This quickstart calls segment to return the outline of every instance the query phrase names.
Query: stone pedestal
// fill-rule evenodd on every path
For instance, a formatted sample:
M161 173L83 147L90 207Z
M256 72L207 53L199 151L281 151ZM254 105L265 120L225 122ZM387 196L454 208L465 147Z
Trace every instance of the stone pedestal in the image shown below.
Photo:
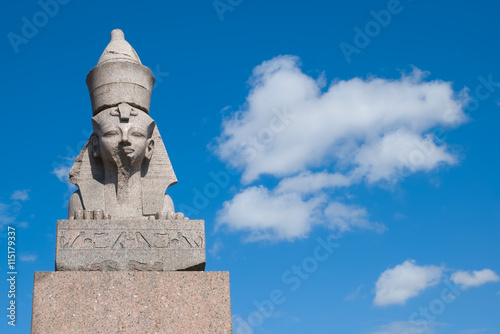
M34 283L32 325L32 334L101 333L105 334L122 333L132 333L211 334L231 334L231 323L229 276L228 272L173 272L89 271L83 272L36 272Z

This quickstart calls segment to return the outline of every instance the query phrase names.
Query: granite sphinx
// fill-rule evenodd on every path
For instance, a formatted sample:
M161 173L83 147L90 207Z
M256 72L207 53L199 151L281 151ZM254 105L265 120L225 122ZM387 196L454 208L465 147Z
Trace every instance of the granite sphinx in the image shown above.
M187 219L181 212L175 212L172 199L166 194L167 188L178 182L156 123L150 115L150 102L154 79L152 72L143 65L121 30L116 29L111 32L111 39L94 68L89 73L86 80L91 100L93 133L78 156L70 172L69 180L79 188L70 198L67 219L57 220L55 272L35 272L34 279L31 334L64 334L71 333L94 334L154 333L169 334L179 333L232 334L229 272L205 272L206 254L204 221Z
M75 270L83 271L132 270L139 271L204 270L206 259L204 225L203 220L190 220L180 212L175 212L172 198L165 193L168 187L178 182L158 128L150 113L150 103L154 80L152 71L142 64L136 52L126 40L122 31L116 28L111 33L111 40L102 54L96 66L88 73L86 81L91 99L93 133L78 156L70 172L69 181L79 187L69 199L68 220L58 220L56 255L56 270L70 271Z
M70 172L70 182L78 186L78 190L70 198L68 210L68 219L151 218L182 217L182 213L174 214L174 207L171 198L165 194L167 188L178 182L158 129L154 121L149 115L150 102L154 79L152 72L142 64L136 52L125 39L122 31L117 29L111 32L111 41L102 54L96 67L91 70L86 80L91 100L93 133L78 157Z

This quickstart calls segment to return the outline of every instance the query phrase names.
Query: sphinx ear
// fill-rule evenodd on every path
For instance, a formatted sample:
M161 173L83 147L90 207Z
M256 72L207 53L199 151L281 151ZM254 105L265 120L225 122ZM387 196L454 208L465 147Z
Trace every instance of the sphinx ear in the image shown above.
M149 160L151 160L153 154L154 148L154 140L151 138L147 140L147 145L145 157Z
M98 137L94 134L90 137L89 147L94 158L100 158L100 152L99 141Z

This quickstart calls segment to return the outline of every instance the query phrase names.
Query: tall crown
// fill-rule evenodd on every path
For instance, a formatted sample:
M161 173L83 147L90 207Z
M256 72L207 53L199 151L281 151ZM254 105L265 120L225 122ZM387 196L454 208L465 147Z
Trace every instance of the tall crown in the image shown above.
M97 65L88 73L86 80L91 100L93 115L97 115L100 111L120 104L125 102L149 114L150 103L152 90L154 83L154 77L150 69L145 66L143 66L137 54L130 44L125 40L123 31L116 29L111 32L111 40L105 49L100 58Z

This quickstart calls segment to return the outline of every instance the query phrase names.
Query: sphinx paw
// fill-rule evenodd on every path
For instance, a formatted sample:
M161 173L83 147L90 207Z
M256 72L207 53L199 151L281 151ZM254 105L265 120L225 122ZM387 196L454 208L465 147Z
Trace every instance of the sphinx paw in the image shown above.
M183 216L185 215L181 212L173 213L175 212L159 212L155 214L155 219L160 220L188 220L188 218Z
M110 219L110 216L106 214L105 213L104 211L100 209L95 209L97 210L79 210L75 211L74 216L69 219L73 219L84 220L97 219Z

